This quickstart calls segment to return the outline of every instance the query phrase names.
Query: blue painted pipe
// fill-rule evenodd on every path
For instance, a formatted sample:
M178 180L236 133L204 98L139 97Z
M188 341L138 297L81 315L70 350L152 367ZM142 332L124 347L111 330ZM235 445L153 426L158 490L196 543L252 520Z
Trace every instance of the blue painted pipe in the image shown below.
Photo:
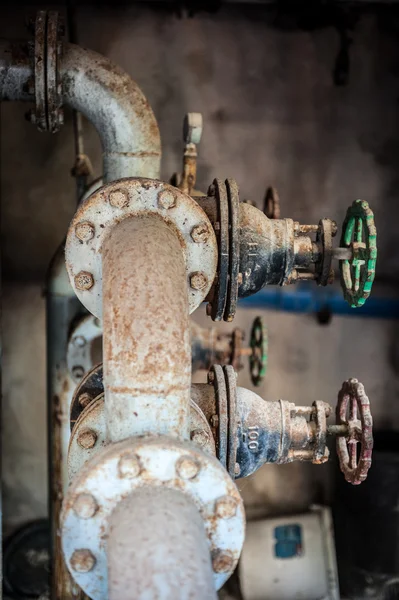
M347 315L361 317L392 319L399 319L399 299L379 297L371 295L364 305L358 308L351 308L340 292L304 284L302 285L282 287L267 286L251 297L240 299L239 308L254 308L280 310L293 313L312 314L327 310L333 315Z

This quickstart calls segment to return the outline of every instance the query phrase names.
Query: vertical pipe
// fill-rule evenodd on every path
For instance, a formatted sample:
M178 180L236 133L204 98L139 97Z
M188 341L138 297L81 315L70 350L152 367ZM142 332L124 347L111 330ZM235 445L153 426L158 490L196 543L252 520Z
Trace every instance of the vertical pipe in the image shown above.
M108 435L109 441L117 441L132 436L149 433L170 435L182 439L189 439L189 410L191 375L191 355L187 279L184 257L178 234L157 215L126 219L114 227L104 243L102 256L103 280L103 349L105 401Z
M70 326L75 317L83 310L70 285L65 266L63 243L58 249L49 268L46 285L47 369L48 426L49 488L49 512L51 532L52 567L50 588L52 600L82 600L86 597L73 581L65 565L61 545L59 526L59 519L64 493L68 485L67 456L70 429L69 422L70 401L73 394L73 383L68 372L66 357L66 351Z
M129 496L117 506L111 516L108 541L108 582L109 600L143 600L147 598L162 600L185 600L189 598L195 598L199 600L216 600L216 595L208 545L203 522L198 510L191 500L179 491L162 488L143 488Z

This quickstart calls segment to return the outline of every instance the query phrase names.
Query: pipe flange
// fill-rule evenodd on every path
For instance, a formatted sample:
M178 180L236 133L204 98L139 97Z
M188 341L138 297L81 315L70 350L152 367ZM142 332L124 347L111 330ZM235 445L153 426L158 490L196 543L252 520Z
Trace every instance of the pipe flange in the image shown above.
M101 394L82 410L72 430L69 444L67 461L68 465L68 475L70 482L83 466L90 459L102 449L107 444L106 425L106 419L104 399L104 394ZM216 456L216 448L214 439L211 428L203 412L193 400L190 400L190 423L191 439L194 444L199 447L205 452L212 456Z
M94 340L102 336L102 331L100 322L92 315L86 315L78 321L71 331L68 342L67 353L67 364L70 375L75 383L79 383L83 378L85 374L93 368L93 361L92 344Z
M125 218L151 214L156 214L175 230L179 238L185 258L186 266L189 310L190 314L198 307L208 294L216 275L217 259L217 241L211 224L205 213L193 199L171 185L155 180L140 178L125 178L105 185L88 197L79 207L69 228L65 249L67 269L72 286L78 298L90 313L101 319L102 315L102 263L101 254L103 242L113 227Z
M70 426L71 432L80 415L83 411L95 398L104 393L103 376L103 364L101 363L93 367L84 377L80 382L75 391L70 406Z
M39 131L57 132L65 120L61 106L62 94L62 86L59 71L59 67L62 50L60 39L62 28L58 12L54 11L39 11L36 18L35 27L34 66L35 110L31 115L30 120L35 123Z
M206 454L192 444L164 437L130 439L107 446L83 467L69 488L64 502L61 518L61 535L65 560L74 579L87 595L94 600L107 600L108 596L106 541L110 515L121 500L142 486L166 487L177 490L188 495L196 505L203 519L211 552L214 575L215 588L219 589L233 572L239 559L245 536L245 513L242 499L234 482L216 459Z

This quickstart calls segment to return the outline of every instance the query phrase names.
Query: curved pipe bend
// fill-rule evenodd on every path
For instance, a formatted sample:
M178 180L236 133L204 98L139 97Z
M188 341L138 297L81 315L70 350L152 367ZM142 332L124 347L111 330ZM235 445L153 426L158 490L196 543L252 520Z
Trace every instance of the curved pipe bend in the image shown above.
M160 172L161 146L159 130L156 119L148 102L138 86L129 75L111 61L96 52L71 44L65 44L60 66L63 94L63 102L84 115L94 125L102 141L104 165L103 169L104 183L128 176L159 178ZM32 64L27 44L15 44L5 41L0 41L0 100L34 101L34 94L28 92L33 80Z

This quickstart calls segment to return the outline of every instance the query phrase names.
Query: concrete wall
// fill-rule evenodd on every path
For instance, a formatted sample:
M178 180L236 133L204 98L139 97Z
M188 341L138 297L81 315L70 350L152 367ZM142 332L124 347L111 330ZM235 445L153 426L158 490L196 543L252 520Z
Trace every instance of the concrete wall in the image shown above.
M214 177L235 177L244 197L261 203L266 185L278 186L282 202L282 215L313 224L326 215L342 223L347 206L358 196L367 199L375 211L379 235L378 274L381 280L397 280L399 255L396 251L397 190L399 67L397 21L366 15L358 21L354 34L349 85L335 88L331 74L338 49L338 35L332 27L310 30L286 30L261 6L246 7L245 11L232 4L213 14L202 12L193 19L180 18L162 9L152 10L146 5L110 9L88 8L79 9L79 42L110 57L134 77L147 96L158 118L163 142L162 176L166 179L181 165L181 122L186 111L201 111L205 125L200 150L198 187L205 190ZM1 169L3 284L3 464L5 521L9 526L46 513L46 459L44 306L41 291L47 264L63 237L75 207L75 186L69 172L74 160L71 115L66 110L66 124L56 136L40 134L22 118L28 106L4 103L1 109ZM319 398L334 403L343 379L355 375L364 383L372 401L377 424L397 426L398 381L395 361L397 324L388 322L337 318L325 329L310 318L269 312L264 315L270 330L270 364L267 379L260 393L269 399L283 398L305 404ZM328 466L291 465L284 467L265 466L258 475L239 484L247 501L256 514L303 508L313 499L322 500L328 490ZM0 21L0 36L24 38L24 15L36 13L32 6L7 11ZM101 175L101 150L95 130L85 122L85 144L96 174ZM248 329L255 313L241 310L234 324ZM248 373L242 373L238 383L249 386ZM203 312L195 317L205 324Z

